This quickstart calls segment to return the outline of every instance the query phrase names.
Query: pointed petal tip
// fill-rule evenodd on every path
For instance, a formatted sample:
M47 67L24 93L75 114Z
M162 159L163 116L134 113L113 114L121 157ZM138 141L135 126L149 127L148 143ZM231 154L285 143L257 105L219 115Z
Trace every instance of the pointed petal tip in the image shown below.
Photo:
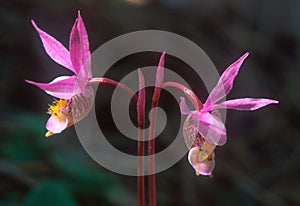
M157 69L156 76L155 85L156 87L160 87L163 82L164 78L164 59L165 53L164 51L160 57L159 62Z
M30 21L33 26L37 25L36 24L34 20L32 18Z
M269 105L270 104L279 104L279 101L271 99L263 99L266 101L266 105L265 106Z
M83 21L80 10L78 10L78 17L76 19L77 22L79 22L83 23Z
M271 99L266 99L268 100L268 104L264 105L266 106L272 104L279 104L279 101Z
M33 81L25 79L25 82L33 85L36 85L37 83Z
M31 23L34 28L39 34L40 36L42 33L46 33L41 29L40 28L33 19L32 21L31 19Z
M241 66L245 60L249 55L249 52L247 52L241 56L237 61L232 64L233 66L236 62L237 64L237 66L238 64L240 68Z
M40 83L29 80L25 80L26 83L39 87L39 86L37 85L42 84L44 83ZM45 82L45 84L46 84L46 83Z
M166 52L164 51L161 56L160 59L164 60Z
M164 51L163 51L160 57L160 63L163 63L164 65L164 60L166 52ZM162 67L164 66L163 64Z
M47 84L45 83L40 83L29 80L25 79L25 82L30 84L38 86L36 85L38 84Z
M138 80L139 84L138 86L139 88L138 93L137 110L138 117L139 121L143 119L143 115L145 108L146 93L145 92L145 83L144 76L140 68L138 68Z
M37 25L33 19L31 21L32 26L33 26L39 33L40 29Z
M161 55L160 59L159 66L164 67L164 61L166 52L164 50L163 53Z
M144 76L140 68L138 68L138 72L139 82L140 86L143 86L144 87ZM142 83L143 85L141 85Z
M230 65L227 69L230 67L234 66L235 65L239 67L241 67L241 66L246 58L249 56L249 52L247 52L243 54L240 58ZM239 68L238 69L239 71Z
M245 59L249 56L249 52L247 52L241 56L236 62L239 62L240 60L240 66L242 64Z
M163 52L160 57L159 63L159 67L164 67L164 64L165 52Z

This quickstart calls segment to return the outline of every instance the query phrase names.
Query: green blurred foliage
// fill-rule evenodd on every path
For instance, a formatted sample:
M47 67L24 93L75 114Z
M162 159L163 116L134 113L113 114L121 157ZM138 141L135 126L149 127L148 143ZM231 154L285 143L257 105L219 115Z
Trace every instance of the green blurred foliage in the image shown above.
M120 201L115 196L121 197L124 202L130 204L130 194L127 194L126 189L116 181L116 177L103 171L99 171L87 161L82 160L74 154L68 152L71 147L65 150L51 148L47 139L43 137L45 124L43 119L28 113L17 113L6 116L6 120L1 120L1 130L5 138L2 138L0 149L1 158L0 161L0 173L2 181L0 185L1 197L0 205L10 205L10 201L15 203L11 205L22 205L26 206L41 205L80 205L84 204L93 205L97 200L97 204L112 205ZM9 124L9 127L4 126Z
M45 182L41 183L38 187L32 190L26 197L23 205L26 206L38 206L42 205L47 206L51 206L55 205L60 206L77 206L76 202L72 196L64 186L58 183L52 181L50 182Z

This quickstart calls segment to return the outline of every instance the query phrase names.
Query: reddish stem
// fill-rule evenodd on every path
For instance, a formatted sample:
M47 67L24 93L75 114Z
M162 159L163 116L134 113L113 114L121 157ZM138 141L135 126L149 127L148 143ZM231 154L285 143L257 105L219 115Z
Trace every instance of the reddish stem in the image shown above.
M138 124L138 164L137 169L138 175L137 179L138 183L138 206L144 206L145 198L145 192L144 169L144 139L145 117L145 99L144 78L142 74L139 69L139 86L140 90L138 96L128 87L120 83L110 79L106 78L94 78L88 83L94 85L103 84L112 85L118 87L126 92L133 97L133 99L137 102ZM199 111L201 110L203 106L201 102L198 98L193 91L182 85L176 82L163 82L160 87L155 87L152 99L152 108L153 110L150 116L149 142L148 146L149 164L149 206L156 206L156 188L155 165L155 140L156 122L157 110L161 89L162 88L170 87L174 87L181 90L191 102L195 108Z
M138 205L140 206L144 206L145 204L145 192L144 169L144 139L145 117L145 97L144 80L143 76L139 70L139 75L140 89L138 97L131 89L124 85L120 83L110 79L106 78L94 78L89 81L89 84L93 85L97 85L101 84L106 85L111 85L119 88L123 90L133 97L133 98L137 104L138 127L138 149L137 154L138 152L137 173L137 179L138 201Z
M145 101L146 97L144 85L144 77L142 73L139 68L138 72L139 76L139 89L137 106L138 124L138 147L137 156L138 154L137 179L138 199L138 205L140 206L144 206L145 200L145 191L144 170L144 139L145 119Z
M152 112L150 116L150 120L149 139L148 147L149 167L149 206L155 206L156 204L156 185L155 166L155 138L156 124L157 110L160 94L161 88L157 87L156 86L152 99Z
M179 83L175 82L165 82L161 84L161 87L155 87L155 88L152 100L152 107L153 111L150 117L150 121L149 140L150 138L148 150L149 160L149 174L150 172L149 179L149 206L155 206L156 204L156 187L155 166L155 156L154 158L155 150L155 140L156 122L157 110L160 94L161 88L172 87L174 87L182 91L191 102L195 108L199 111L201 110L203 106L202 103L194 93L194 92L183 85Z
M132 96L135 101L138 102L138 97L131 89L124 85L116 81L112 80L108 78L104 78L104 77L102 78L92 78L89 82L89 84L93 85L97 85L101 84L106 85L111 85L119 88L124 90L126 92L131 96Z
M200 111L203 107L203 105L202 103L194 93L194 92L183 85L179 83L175 82L164 82L163 84L162 82L161 88L172 87L174 87L181 90L186 96L190 101L196 109L196 110Z
M150 119L149 140L148 144L149 170L149 201L149 206L155 206L156 204L156 187L155 166L155 140L156 122L157 110L160 94L161 89L161 85L163 81L164 75L164 62L165 52L163 52L160 58L156 74L155 89L152 98L152 112L150 115Z

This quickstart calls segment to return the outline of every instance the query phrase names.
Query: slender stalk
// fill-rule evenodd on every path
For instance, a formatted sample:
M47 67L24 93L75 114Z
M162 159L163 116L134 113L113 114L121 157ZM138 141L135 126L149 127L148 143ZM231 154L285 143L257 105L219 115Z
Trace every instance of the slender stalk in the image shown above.
M94 78L89 81L90 86L91 85L100 85L98 84L107 85L111 85L119 88L123 90L133 97L133 98L137 104L138 127L138 149L137 153L138 157L137 168L137 179L138 201L138 205L140 206L144 206L145 204L145 192L144 169L144 139L145 117L145 95L144 82L144 78L140 71L139 72L139 85L140 89L138 97L131 89L124 85L108 78Z
M199 99L194 93L194 92L183 85L179 83L175 82L164 82L163 84L162 82L161 88L172 87L176 88L182 91L190 101L197 110L199 111L203 108L203 104L202 103Z
M152 110L153 110L151 114L150 119L149 140L148 154L149 156L149 171L150 175L149 176L149 206L155 206L156 204L156 187L155 166L155 156L154 158L155 150L155 138L156 124L157 110L160 94L161 88L172 87L176 88L182 91L191 102L195 108L199 111L201 110L203 106L201 102L198 98L194 93L194 92L183 85L179 83L175 82L163 82L160 87L155 88L152 100Z
M156 86L153 96L152 101L152 112L150 116L150 120L149 137L148 149L149 165L149 183L148 181L149 187L149 206L156 206L156 186L155 167L155 136L156 126L157 108L158 104L160 95L160 87L158 90Z
M148 143L149 171L148 184L149 188L149 206L156 206L156 187L155 166L155 140L156 122L157 110L161 89L161 84L163 83L164 73L164 62L165 52L163 52L160 58L157 70L156 75L155 89L152 98L152 113L150 114L150 118L149 139Z
M104 78L104 77L102 78L92 78L89 82L89 84L94 85L100 85L98 84L107 85L111 85L119 88L123 90L129 94L129 95L133 97L133 98L136 102L138 101L138 97L131 89L124 85L118 82L108 78Z
M139 89L137 106L138 126L138 149L137 153L138 157L137 168L137 180L138 200L138 205L140 206L144 206L145 202L145 190L144 169L144 139L145 119L145 101L146 97L145 94L144 81L144 77L142 73L139 68L138 72L139 76Z
M101 84L106 85L111 85L122 89L126 92L133 97L133 99L137 102L138 128L138 162L137 171L138 175L137 179L138 199L138 206L145 206L145 192L144 169L144 144L145 112L145 100L144 77L139 69L139 88L140 88L138 96L128 87L120 83L110 79L106 78L93 78L88 84L95 85ZM156 124L157 110L160 94L162 88L173 87L178 89L182 91L191 102L195 108L199 111L201 110L203 106L201 102L195 94L189 89L181 84L174 82L165 82L160 84L160 86L156 86L153 94L152 101L152 112L150 116L149 143L148 144L149 168L149 206L156 206L156 188L155 165L155 138Z

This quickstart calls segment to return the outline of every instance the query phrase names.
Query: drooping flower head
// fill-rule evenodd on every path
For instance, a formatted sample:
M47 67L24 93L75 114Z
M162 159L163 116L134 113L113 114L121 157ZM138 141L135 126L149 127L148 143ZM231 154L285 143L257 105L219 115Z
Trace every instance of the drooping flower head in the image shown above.
M194 167L196 174L210 175L214 168L215 163L214 158L214 150L216 146L223 146L226 142L226 129L218 114L217 109L251 110L255 110L270 104L275 104L279 101L269 99L259 98L244 98L229 100L220 103L216 103L227 95L231 91L235 77L236 77L243 62L248 55L248 53L246 53L224 71L216 85L209 95L200 112L196 110L192 111L188 108L183 97L181 99L181 113L184 114L189 115L185 122L183 131L185 140L191 148L188 156L190 164Z
M60 42L39 28L32 19L32 24L38 33L40 37L46 52L54 61L68 69L74 73L72 76L59 76L49 83L39 83L27 80L25 81L36 86L43 90L47 93L60 100L55 100L53 104L49 106L49 113L51 116L47 122L46 127L48 131L45 136L50 136L60 132L77 122L86 116L90 110L94 99L94 93L92 89L88 84L89 80L92 76L91 67L91 57L87 32L79 10L78 12L78 16L74 24L70 34L69 46L69 50L64 47Z

